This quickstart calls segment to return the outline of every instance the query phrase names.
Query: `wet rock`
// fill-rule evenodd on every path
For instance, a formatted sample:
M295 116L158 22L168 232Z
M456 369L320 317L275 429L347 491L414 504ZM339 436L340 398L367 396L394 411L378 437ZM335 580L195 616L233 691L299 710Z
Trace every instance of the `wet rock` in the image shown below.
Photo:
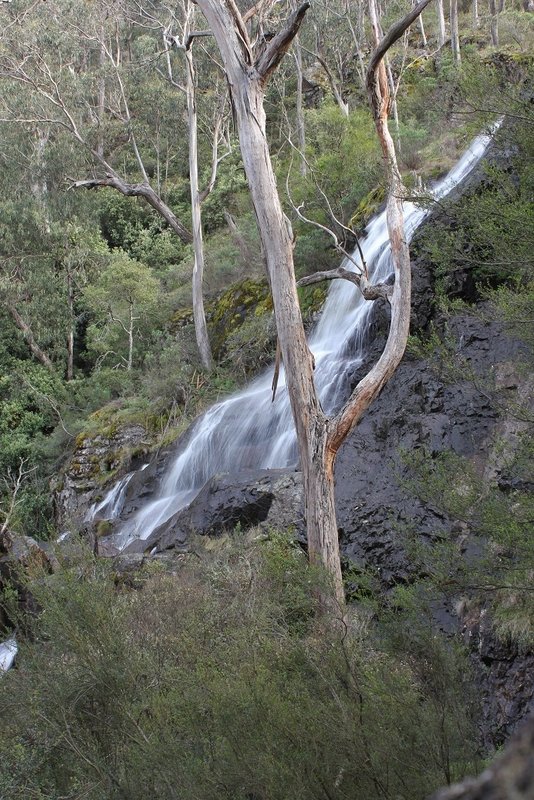
M138 452L146 442L147 432L141 424L124 425L113 432L99 434L92 436L82 434L77 439L75 449L54 489L54 497L56 521L59 530L79 528L91 506L102 498L110 481L127 472L131 466L138 466L132 458L132 452Z
M126 554L141 550L161 552L169 548L186 548L191 535L219 536L225 531L235 529L237 525L243 530L260 525L281 529L293 529L298 534L303 535L304 525L302 503L302 476L298 472L283 470L258 470L241 472L235 475L223 474L213 476L207 483L188 507L182 509L152 533L148 540L133 542L125 549Z

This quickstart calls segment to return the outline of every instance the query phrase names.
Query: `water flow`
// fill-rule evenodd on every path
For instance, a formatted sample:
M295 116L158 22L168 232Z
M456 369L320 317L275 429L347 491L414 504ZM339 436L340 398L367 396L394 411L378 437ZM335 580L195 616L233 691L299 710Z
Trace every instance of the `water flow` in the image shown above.
M275 403L271 401L272 368L241 392L215 405L197 421L185 449L177 456L162 484L158 499L149 502L127 523L121 533L122 543L138 538L146 539L154 530L191 501L206 482L216 473L290 466L297 463L296 436L283 371L281 375ZM346 398L342 397L346 380L363 361L368 317L373 303L364 300L354 285L344 280L333 281L319 324L309 339L309 345L315 357L315 380L324 410L330 414ZM393 272L385 215L383 211L371 221L361 244L370 279L375 283L385 281ZM478 136L448 175L433 188L431 194L434 199L441 199L463 180L484 153L490 140L490 136ZM115 486L99 506L100 512L105 509L113 519L120 516L128 476ZM406 238L410 239L430 210L405 201L404 210ZM347 269L355 269L347 259L343 265Z

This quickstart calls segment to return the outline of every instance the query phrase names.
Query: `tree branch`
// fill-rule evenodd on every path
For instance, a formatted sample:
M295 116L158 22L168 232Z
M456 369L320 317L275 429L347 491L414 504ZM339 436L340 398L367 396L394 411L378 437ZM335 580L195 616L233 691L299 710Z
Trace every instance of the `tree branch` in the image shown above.
M254 64L256 71L264 84L275 70L297 34L307 11L310 7L310 3L306 0L289 18L284 28L269 41L267 45Z
M388 284L370 284L365 276L343 268L338 266L338 268L326 271L320 271L302 278L297 282L297 286L306 286L325 281L340 279L345 279L357 286L366 300L373 301L379 299L384 299L389 300L393 292L393 287Z
M108 173L105 178L96 178L84 180L73 181L69 188L75 188L96 189L105 187L109 187L118 191L125 196L136 196L143 197L165 220L183 242L188 244L192 242L192 235L178 219L169 207L164 203L151 186L145 183L137 184L130 184L125 182L116 174L112 174Z
M404 33L431 1L432 0L421 0L406 16L392 26L388 32L381 40L372 54L367 70L366 81L367 91L372 103L373 110L375 109L376 95L376 78L375 73L382 59L390 48Z

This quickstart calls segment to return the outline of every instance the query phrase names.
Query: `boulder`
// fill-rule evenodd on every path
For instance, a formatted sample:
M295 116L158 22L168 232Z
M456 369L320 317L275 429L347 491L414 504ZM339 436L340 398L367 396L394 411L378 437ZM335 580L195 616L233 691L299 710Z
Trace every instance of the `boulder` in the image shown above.
M223 474L212 476L189 506L181 510L154 531L148 539L133 542L125 549L125 553L148 551L160 552L173 547L186 549L191 535L217 536L238 526L243 530L259 525L281 529L293 529L297 535L304 536L302 477L300 472L282 470L258 470L241 472L235 475Z
M77 438L75 448L60 478L53 487L56 522L59 530L78 529L86 517L92 505L98 502L105 495L107 486L130 469L139 465L141 456L132 457L132 453L137 453L146 442L147 432L141 424L131 424L119 427L115 430L93 435L80 434Z

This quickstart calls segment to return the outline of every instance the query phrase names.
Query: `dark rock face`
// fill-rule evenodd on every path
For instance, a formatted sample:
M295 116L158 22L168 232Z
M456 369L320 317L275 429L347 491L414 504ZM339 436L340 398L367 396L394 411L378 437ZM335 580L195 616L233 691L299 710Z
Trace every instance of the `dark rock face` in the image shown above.
M488 392L493 390L503 365L517 358L519 345L506 338L497 323L487 323L476 317L462 316L450 321L450 333L457 346L449 355L452 362L448 369L458 373L452 381L425 361L405 359L380 396L369 409L358 427L342 446L336 464L336 499L343 552L350 558L380 567L385 582L391 584L408 579L410 568L398 536L399 528L410 528L424 536L442 535L451 532L452 523L439 510L422 503L405 485L409 475L404 455L408 456L416 450L424 449L430 458L448 451L470 458L482 470L492 446L493 433L499 413ZM488 389L488 378L493 386Z
M504 743L514 731L517 722L529 714L534 714L534 653L522 653L514 643L499 641L495 636L487 609L477 608L461 615L462 634L474 657L481 693L481 708L483 744L488 749Z
M18 595L18 609L25 614L33 614L38 611L38 607L29 587L29 583L34 578L38 578L47 573L53 573L59 568L59 564L51 548L45 542L39 542L28 536L13 534L10 538L9 545L0 557L0 594L7 586L15 590ZM15 624L16 620L11 620L4 609L0 609L0 629L9 628Z
M171 547L186 548L191 535L202 535L217 536L239 525L243 530L259 525L281 529L293 528L297 534L304 535L304 522L302 508L302 478L300 473L283 470L258 470L242 472L235 475L221 474L212 477L188 507L182 509L153 532L147 540L133 542L126 548L125 553L149 551L161 552Z

